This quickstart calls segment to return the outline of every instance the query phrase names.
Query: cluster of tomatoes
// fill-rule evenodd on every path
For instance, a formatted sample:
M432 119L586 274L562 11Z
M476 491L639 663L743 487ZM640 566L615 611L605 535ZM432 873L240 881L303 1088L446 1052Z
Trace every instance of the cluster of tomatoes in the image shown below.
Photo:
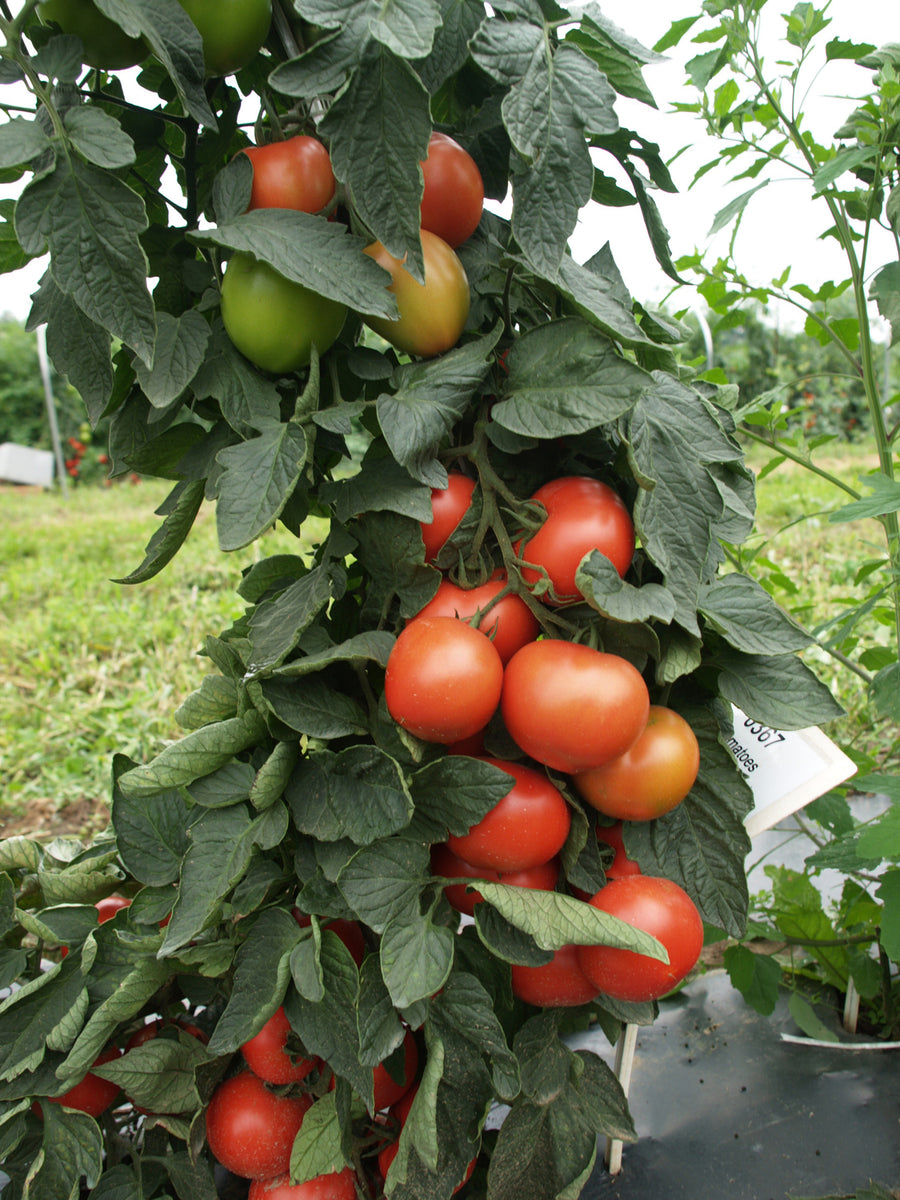
M699 769L699 746L688 722L672 709L652 704L643 675L624 657L540 633L534 598L554 609L581 598L576 579L578 565L594 549L606 556L623 577L636 549L633 524L626 505L612 488L592 478L572 476L546 482L531 498L543 506L548 517L534 534L522 537L514 549L521 565L514 584L502 570L478 587L467 590L443 578L433 600L408 622L395 642L385 670L385 698L391 717L416 738L487 761L512 777L511 790L471 829L432 848L432 870L451 881L444 891L453 908L470 916L482 898L470 880L486 880L542 890L559 887L559 854L570 832L572 800L553 778L566 775L569 789L608 819L647 821L676 807L691 790ZM703 943L703 923L690 897L673 881L643 875L624 855L619 827L619 852L605 886L592 897L579 892L579 899L657 937L667 951L669 963L609 946L565 946L545 967L513 966L513 991L524 1001L543 1006L581 1005L602 994L622 1000L643 1001L657 998L679 983L696 963ZM470 506L476 484L461 474L451 474L447 487L433 492L433 520L421 526L426 558L433 561ZM500 760L485 753L485 731L498 714L505 730L527 761ZM599 838L617 837L600 824Z
M434 131L422 166L421 236L424 261L424 283L420 283L377 240L364 251L389 273L399 315L394 319L366 317L367 324L398 349L424 358L441 354L456 344L466 323L470 302L468 279L455 249L472 235L482 214L484 192L480 171L471 156L451 137ZM232 255L222 281L221 300L224 327L237 348L258 367L277 374L297 370L309 364L313 344L322 355L339 336L347 314L346 306L284 277L275 268L242 251ZM317 138L299 133L284 140L245 149L254 167L249 210L276 208L312 213L330 213L336 205L337 187L328 151Z

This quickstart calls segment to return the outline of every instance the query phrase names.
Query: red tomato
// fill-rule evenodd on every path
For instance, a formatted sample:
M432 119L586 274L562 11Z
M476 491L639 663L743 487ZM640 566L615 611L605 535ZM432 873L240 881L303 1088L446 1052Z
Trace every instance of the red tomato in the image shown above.
M272 1084L286 1084L300 1081L319 1065L319 1059L291 1055L285 1046L292 1029L283 1008L279 1007L258 1033L240 1048L248 1066L260 1079Z
M470 505L475 485L474 480L458 472L448 472L448 486L442 489L432 488L432 521L420 523L425 550L426 561L432 561L456 528Z
M485 755L484 736L483 730L463 739L446 745L447 754L453 755L475 757L481 757Z
M89 1071L78 1083L60 1096L49 1098L50 1102L81 1111L96 1118L109 1108L120 1092L119 1085L94 1074ZM92 1066L98 1066L120 1057L121 1051L115 1046L108 1046L93 1062Z
M575 1007L589 1002L597 996L598 990L582 971L578 963L577 948L573 945L567 945L556 951L550 963L536 967L512 964L512 992L520 999L530 1004L541 1007Z
M338 918L327 923L324 928L335 933L349 950L357 966L361 966L366 952L366 948L364 936L358 923L351 920ZM302 927L308 927L311 923L311 917L295 906L291 911L298 924Z
M482 177L473 159L459 144L446 134L433 132L430 139L427 158L422 164L424 187L421 208L421 228L436 234L452 247L457 247L469 238L479 223L483 211L484 193Z
M414 735L428 742L449 744L475 734L486 725L497 708L503 683L503 665L495 647L483 633L452 617L418 617L410 622L398 637L388 659L385 680L385 695L388 709L394 720Z
M526 562L545 569L552 583L555 597L544 597L562 602L577 600L581 594L575 584L576 570L582 558L596 548L611 560L620 576L624 576L634 555L635 535L631 515L617 493L600 481L588 477L570 476L551 481L537 490L531 499L541 502L548 512L547 521L527 540L516 545L517 554ZM540 570L522 568L522 577L532 585L542 578Z
M472 866L500 871L521 871L548 863L560 850L568 835L571 820L568 806L560 791L541 772L519 764L486 757L485 762L492 763L513 777L513 788L478 822L463 836L450 835L447 843L452 851Z
M613 861L605 870L607 880L623 876L641 874L641 869L638 863L628 857L624 846L622 821L609 826L597 826L596 833L598 841L605 843L612 847L615 852Z
M268 1179L288 1171L292 1146L303 1119L312 1102L309 1096L278 1095L248 1069L219 1083L211 1098L206 1113L206 1136L212 1154L220 1164L237 1175L251 1179Z
M378 241L367 247L364 251L390 273L392 281L387 287L396 297L400 316L396 319L364 316L365 322L393 346L409 354L428 358L443 353L456 345L465 326L470 306L469 284L463 266L452 248L435 234L423 230L421 236L424 259L424 284L420 284L405 269L401 260L394 258Z
M517 595L509 593L496 603L478 626L479 631L490 638L504 665L521 646L536 639L539 629L538 622L524 601ZM463 589L448 579L442 580L435 595L417 616L448 616L467 621L486 606L507 584L506 574L502 570L497 572L485 583L472 589Z
M316 213L325 208L334 196L335 182L329 154L325 146L313 136L297 135L282 141L245 148L243 152L249 157L253 165L253 180L249 210L261 208L281 208Z
M578 947L578 961L580 968L602 993L619 1000L641 1002L658 999L678 984L697 963L703 943L703 922L692 900L680 886L667 879L644 875L631 875L612 880L589 901L594 907L624 920L634 927L649 933L661 942L670 957L668 964L635 952L602 945L582 946Z
M131 899L122 897L118 895L110 895L97 902L95 906L98 913L98 923L103 924L114 916L118 911L131 905Z
M449 878L481 879L510 885L550 891L555 889L559 872L558 863L555 858L536 866L517 871L500 872L487 868L476 867L462 859L447 844L439 843L431 847L431 868L433 874ZM471 916L477 903L481 902L483 898L475 889L467 890L466 883L445 885L444 893L452 907L462 913Z
M668 812L681 803L693 786L699 770L699 748L697 740L688 722L675 711L662 706L651 705L645 729L634 744L622 755L598 767L574 775L572 783L582 798L604 815L631 821L647 821Z
M555 770L574 773L598 766L624 753L637 740L646 725L650 704L648 691L640 672L624 658L558 639L542 639L523 646L506 665L500 706L508 732L525 753Z
M417 1043L411 1030L407 1030L404 1039L404 1062L403 1077L400 1082L396 1081L384 1065L379 1063L373 1070L374 1100L374 1111L394 1106L409 1090L414 1082L418 1066L419 1057Z
M301 1184L291 1184L289 1173L284 1173L274 1178L266 1180L254 1180L249 1187L248 1200L357 1200L356 1177L352 1168L348 1167L339 1172L318 1176Z

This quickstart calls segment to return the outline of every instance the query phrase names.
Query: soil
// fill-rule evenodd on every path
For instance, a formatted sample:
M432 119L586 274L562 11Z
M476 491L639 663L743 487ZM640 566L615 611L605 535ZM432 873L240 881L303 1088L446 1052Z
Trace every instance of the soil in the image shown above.
M59 810L50 799L37 799L30 802L27 812L20 816L12 816L0 808L0 837L28 836L43 839L49 839L60 836L76 836L89 839L107 826L109 818L108 803L104 800L82 798L72 802Z

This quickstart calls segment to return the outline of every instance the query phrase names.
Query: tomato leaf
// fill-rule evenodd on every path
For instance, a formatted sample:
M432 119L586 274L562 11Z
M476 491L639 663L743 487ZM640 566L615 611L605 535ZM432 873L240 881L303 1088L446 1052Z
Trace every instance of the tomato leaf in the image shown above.
M197 1038L182 1030L175 1038L157 1037L128 1051L124 1056L94 1069L92 1073L118 1084L133 1102L148 1110L170 1113L192 1113L200 1104L195 1077L196 1067L209 1061L210 1053Z
M408 912L388 922L383 931L380 947L380 956L383 978L395 1007L403 1009L439 991L446 982L453 962L454 950L454 932L445 926L434 924L429 916Z
M155 408L164 409L178 398L194 377L203 362L210 336L210 328L205 318L195 310L190 310L177 318L163 312L158 315L156 348L154 354L154 365L151 370L138 358L135 362L136 375L145 394Z
M65 962L57 969L46 972L10 995L0 1006L0 1080L9 1081L26 1072L34 1071L42 1063L47 1048L47 1040L74 1010L83 1013L84 982L74 954L70 966Z
M748 1004L756 1011L767 1017L773 1013L777 1002L782 976L782 968L772 956L764 953L756 953L743 945L732 945L727 948L724 955L724 965L734 987L739 990Z
M415 808L415 828L418 835L431 842L444 841L449 834L463 835L489 812L512 788L509 774L490 763L482 762L462 756L444 755L412 774L409 784Z
M338 883L347 903L362 921L377 933L381 933L389 922L403 913L412 911L418 904L419 893L429 874L428 848L424 843L398 838L390 838L373 843L359 851L340 872Z
M843 715L844 711L827 688L799 657L788 654L746 654L724 647L717 656L720 694L748 715L775 729L792 730L822 724Z
M204 499L204 486L202 482L177 483L168 500L174 502L163 523L151 537L146 547L145 556L140 565L127 575L112 581L123 584L132 584L145 582L160 572L175 555L190 531Z
M61 1105L42 1104L43 1129L41 1150L34 1160L28 1173L27 1194L38 1200L75 1200L80 1191L80 1181L83 1176L87 1186L92 1189L102 1172L103 1154L103 1138L97 1122L85 1113L62 1109Z
M641 74L641 66L665 61L664 56L646 48L615 25L597 9L588 14L582 14L581 23L578 28L567 33L567 39L575 42L598 66L618 93L641 101L655 108L656 104Z
M132 799L164 792L172 788L189 784L228 762L236 755L257 742L263 729L262 719L257 713L251 712L242 717L237 717L202 727L166 747L148 764L132 768L120 777L119 786L123 794Z
M216 516L220 547L226 551L241 549L254 540L278 518L291 495L302 473L308 451L308 443L304 429L297 421L265 425L258 437L221 450L216 461L222 469L217 485L218 497Z
M398 1016L382 976L379 955L371 954L366 957L360 971L360 986L358 1004L358 1020L360 1051L360 1062L364 1065L373 1067L386 1059L402 1044L406 1031Z
M420 528L416 523L398 514L377 512L370 512L360 519L355 528L359 542L358 557L368 572L370 581L364 600L363 614L369 617L386 610L394 597L398 598L401 616L409 618L417 614L433 596L440 579L439 573L423 561L424 554ZM428 510L424 520L431 518L430 492L426 491Z
M266 706L282 722L291 729L321 740L330 740L354 734L361 735L367 731L367 720L365 712L353 698L327 684L323 678L306 678L300 683L279 679L270 679L262 682L261 693Z
M190 809L179 789L170 789L148 797L128 797L117 786L113 787L111 818L119 854L124 864L134 877L147 885L160 886L173 883L178 879L181 860L188 844L186 832ZM114 770L118 773L129 760L119 757L114 762Z
M300 1185L319 1176L340 1172L346 1165L342 1149L342 1134L334 1093L329 1093L316 1101L304 1116L301 1127L292 1147L290 1159L290 1177L294 1184Z
M603 615L619 622L642 623L654 620L669 624L675 616L675 600L663 585L647 582L636 588L622 579L609 559L598 550L593 550L581 561L575 576L576 586L589 604Z
M286 796L295 825L302 832L328 842L348 838L357 845L365 846L399 831L408 825L414 807L403 774L395 761L373 746L357 745L336 754L322 750L300 761L286 790Z
M41 279L39 289L32 295L32 306L27 326L30 331L46 324L47 352L58 372L67 376L84 400L91 423L95 426L103 415L113 390L113 371L111 359L111 335L103 326L83 312L76 302L58 287L48 271Z
M135 148L131 138L125 133L119 121L103 110L96 107L81 106L67 110L64 117L64 124L67 132L78 152L95 165L112 169L127 167L134 163L136 156Z
M610 338L627 346L650 345L651 341L634 318L631 299L625 289L607 244L583 266L568 256L563 257L557 274L560 293L569 300L580 317L597 327Z
M253 610L249 624L250 658L248 669L255 674L261 674L279 666L295 648L302 634L312 623L330 599L331 589L328 575L324 567L318 566L309 571L273 598L264 600Z
M197 399L202 400L212 397L218 401L223 416L231 428L243 438L280 419L279 393L274 383L252 368L248 362L236 349L221 327L217 327L211 336L206 356L192 382L192 389Z
M470 972L456 970L451 976L442 992L434 1001L432 1022L445 1031L452 1028L456 1034L466 1039L474 1050L486 1059L492 1074L493 1085L498 1096L510 1102L520 1091L519 1063L509 1047L506 1035L495 1010L492 998L482 982Z
M273 671L273 677L284 678L296 678L308 675L336 663L348 663L359 665L372 661L384 668L395 639L392 634L378 630L362 632L337 645L294 659Z
M744 652L764 655L783 654L806 648L814 639L785 613L759 583L747 576L733 573L700 587L698 609L704 617L731 645Z

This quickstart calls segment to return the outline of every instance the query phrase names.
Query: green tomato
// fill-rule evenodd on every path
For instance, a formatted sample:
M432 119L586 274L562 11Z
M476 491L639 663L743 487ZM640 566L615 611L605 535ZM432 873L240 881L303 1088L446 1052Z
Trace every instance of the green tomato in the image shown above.
M322 297L299 284L288 280L269 265L244 252L233 254L226 270L221 289L221 312L226 331L234 344L249 360L262 369L275 373L284 373L300 369L309 363L313 344L320 355L325 353L339 335L347 313L346 305Z
M147 54L147 48L142 39L128 36L121 27L97 9L92 0L44 0L39 9L39 15L44 22L56 22L65 34L79 37L83 44L83 60L90 66L113 70L125 68L140 63Z
M272 0L178 0L202 36L207 75L224 76L239 70L253 58L267 37L272 19Z

